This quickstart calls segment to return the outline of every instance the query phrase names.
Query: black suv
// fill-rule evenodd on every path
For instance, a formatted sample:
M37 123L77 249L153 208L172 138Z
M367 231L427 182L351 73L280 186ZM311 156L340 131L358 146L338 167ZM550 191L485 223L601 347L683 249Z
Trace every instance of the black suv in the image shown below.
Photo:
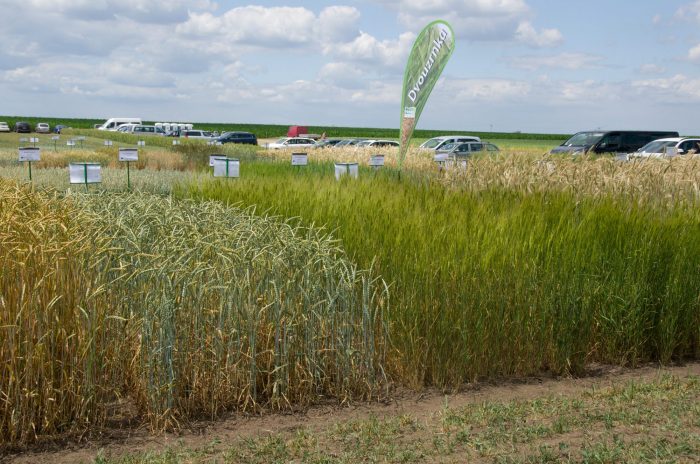
M15 132L20 133L30 133L32 130L31 125L27 122L19 121L15 123L14 128Z
M593 153L597 154L610 153L630 153L634 152L651 141L661 138L674 137L679 137L678 132L672 131L587 131L577 133L561 145L551 150L550 153L555 154L570 153L568 154L583 153Z
M227 143L231 143L248 144L257 145L257 139L255 135L251 133L247 132L227 132L215 139L215 140L223 144Z

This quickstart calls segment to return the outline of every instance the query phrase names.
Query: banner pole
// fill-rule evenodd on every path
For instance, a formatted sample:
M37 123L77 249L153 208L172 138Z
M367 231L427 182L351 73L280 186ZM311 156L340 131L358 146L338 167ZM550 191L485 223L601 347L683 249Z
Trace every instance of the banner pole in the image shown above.
M31 183L32 181L32 176L31 161L28 161L29 173L29 179Z
M131 189L130 182L130 161L127 161L127 185L129 191Z

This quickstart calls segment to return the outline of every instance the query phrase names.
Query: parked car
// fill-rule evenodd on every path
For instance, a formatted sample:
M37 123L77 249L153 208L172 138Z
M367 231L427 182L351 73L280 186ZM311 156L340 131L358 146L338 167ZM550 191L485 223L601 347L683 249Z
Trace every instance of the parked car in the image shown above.
M19 122L16 122L14 127L14 131L18 133L30 133L32 130L31 125L27 122L21 121L17 121Z
M10 132L10 128L7 122L0 122L0 132Z
M267 148L272 149L294 148L315 147L316 143L313 139L300 137L285 137L267 145Z
M364 148L371 147L375 148L386 147L398 147L399 143L395 141L383 140L375 140L371 139L369 140L364 140L359 142L354 145L357 147L366 147Z
M54 126L53 132L57 134L60 134L63 129L70 129L70 127L60 124L58 124Z
M40 133L50 133L50 127L48 123L42 123L37 123L36 127L35 128L35 132Z
M134 128L140 124L128 123L120 126L117 130L117 132L126 133L132 133Z
M246 144L257 145L257 137L253 134L249 132L235 131L226 132L216 138L216 141L223 144L228 143L233 143Z
M449 157L460 158L469 157L477 153L490 152L492 153L500 151L496 145L486 142L481 141L477 142L473 142L451 143L443 145L441 149L436 151L436 154L441 153L446 153Z
M575 134L564 143L550 151L551 154L578 154L589 153L600 154L631 153L636 151L648 143L654 140L667 137L679 137L678 132L670 131L583 131Z
M202 139L211 140L212 138L211 132L207 131L197 130L181 130L180 133L180 137L186 138L197 139Z
M642 158L649 158L653 157L657 158L700 153L700 138L688 138L674 137L672 138L664 138L652 141L633 153L629 154L629 159Z
M447 135L445 136L440 136L429 139L418 147L422 149L437 150L441 148L445 145L449 143L464 142L476 141L477 142L481 140L478 136L452 135Z
M96 125L96 129L100 130L113 131L117 131L119 127L125 124L142 124L141 118L124 118L118 117L116 118L111 118L107 119L104 123L100 125Z
M164 136L165 134L163 128L152 125L136 125L132 126L128 132L132 133L134 135L151 135Z
M315 148L328 148L337 146L342 140L343 139L324 139L317 142Z
M362 141L366 139L358 138L354 138L356 139L344 139L337 143L335 146L340 148L341 147L353 146Z

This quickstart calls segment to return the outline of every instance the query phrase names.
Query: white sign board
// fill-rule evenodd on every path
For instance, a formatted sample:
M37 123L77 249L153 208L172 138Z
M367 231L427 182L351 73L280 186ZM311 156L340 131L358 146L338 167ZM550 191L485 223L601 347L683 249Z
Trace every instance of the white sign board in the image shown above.
M304 166L308 165L308 155L305 153L293 153L291 156L291 165L294 166Z
M668 156L677 156L678 154L678 147L665 147L665 155Z
M335 163L335 176L338 181L340 178L347 175L353 178L357 178L359 171L359 167L358 163Z
M82 184L99 183L102 181L101 172L101 165L98 163L70 163L69 168L70 184Z
M75 141L73 140L71 140L67 142L67 146L75 146Z
M214 167L215 163L215 160L220 159L226 159L226 156L222 154L211 154L209 158L209 165L210 167Z
M37 143L39 142L39 138L35 137L33 137L29 139L29 142L32 143Z
M19 138L19 142L21 143L25 143L28 142L28 139L25 137L21 138Z
M140 139L137 143L138 146L144 146L146 145L145 141L141 140Z
M238 178L240 175L240 163L238 159L221 158L217 158L214 162L214 177L221 177Z
M86 137L84 136L80 136L76 137L77 142L78 141L82 141L86 140Z
M448 154L446 153L440 153L442 154L438 154L434 155L434 161L438 163L443 163L447 161L448 159Z
M114 143L110 140L105 140L104 142L104 146L112 146L113 144Z
M384 162L385 158L384 155L375 155L370 157L369 165L375 167L379 167L384 166Z
M119 161L138 161L138 150L133 148L120 148L119 151Z
M52 136L52 140L55 141L59 140L60 138L61 137L57 135L53 135L55 136Z
M180 141L178 140L173 140L172 143L173 146L178 145L180 145Z
M32 161L40 161L40 148L28 147L19 148L19 162Z

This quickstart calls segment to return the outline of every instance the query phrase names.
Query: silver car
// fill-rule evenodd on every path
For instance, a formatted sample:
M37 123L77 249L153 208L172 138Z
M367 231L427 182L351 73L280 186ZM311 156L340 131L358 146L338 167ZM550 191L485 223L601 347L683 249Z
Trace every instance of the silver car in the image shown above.
M469 157L475 154L484 152L493 153L500 151L498 147L491 143L479 141L481 142L472 142L450 143L443 145L440 150L436 150L436 154L446 154L451 158L460 158Z

